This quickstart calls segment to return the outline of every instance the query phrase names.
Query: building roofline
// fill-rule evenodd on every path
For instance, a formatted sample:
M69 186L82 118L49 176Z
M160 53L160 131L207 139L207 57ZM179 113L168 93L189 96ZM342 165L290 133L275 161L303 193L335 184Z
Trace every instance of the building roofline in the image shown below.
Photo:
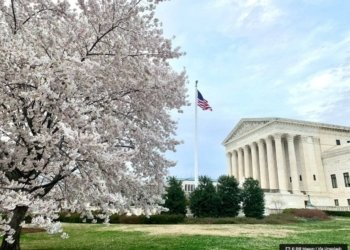
M308 121L299 120L295 119L291 119L275 117L266 117L264 118L242 118L231 131L227 137L226 137L222 143L222 145L226 145L229 141L229 140L237 129L241 126L242 123L252 121L256 122L263 121L261 122L265 121L268 122L264 125L270 124L275 122L290 123L296 124L313 127L323 128L327 128L339 130L346 130L350 132L350 127L338 125L324 123Z
M350 145L348 144L343 144L345 145L340 145L334 146L334 147L323 152L322 153L322 158L325 159L335 157L341 155L349 154L350 152Z

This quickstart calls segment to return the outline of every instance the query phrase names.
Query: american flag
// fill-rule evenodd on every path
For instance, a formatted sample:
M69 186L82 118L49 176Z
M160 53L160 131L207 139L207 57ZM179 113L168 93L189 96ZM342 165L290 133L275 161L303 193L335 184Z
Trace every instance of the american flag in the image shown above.
M212 111L212 109L209 104L207 100L204 99L201 93L197 90L197 105L201 108L203 109L201 110L208 110Z

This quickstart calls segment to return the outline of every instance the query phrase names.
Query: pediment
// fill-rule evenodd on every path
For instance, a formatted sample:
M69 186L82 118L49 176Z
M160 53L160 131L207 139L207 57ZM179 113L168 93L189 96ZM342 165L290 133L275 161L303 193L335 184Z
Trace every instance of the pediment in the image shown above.
M268 123L272 121L270 120L254 120L248 119L250 120L244 119L242 119L231 132L228 137L224 140L224 143L226 143L234 139L250 132L258 128L263 126Z
M266 124L274 122L296 126L305 127L305 126L319 129L323 129L337 131L344 133L350 133L350 127L315 122L304 121L292 119L280 118L275 117L273 118L242 118L229 134L223 142L223 146L224 145L233 140L251 132L251 131L259 129L259 127L264 127Z
M244 122L235 130L231 136L232 137L238 137L251 131L255 129L264 125L270 121L247 121L245 122Z

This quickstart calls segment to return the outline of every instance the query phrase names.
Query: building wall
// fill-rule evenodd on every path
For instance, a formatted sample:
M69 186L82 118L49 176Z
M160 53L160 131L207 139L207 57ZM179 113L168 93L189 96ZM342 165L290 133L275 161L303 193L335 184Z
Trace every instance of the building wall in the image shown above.
M194 180L188 179L184 179L186 180L182 180L182 188L185 193L187 196L192 192L193 192L195 188L195 184Z
M283 208L291 207L302 208L308 202L315 206L334 206L337 198L339 206L348 206L348 199L350 199L350 187L345 187L343 174L350 171L350 132L350 128L333 125L329 125L283 119L272 119L272 121L261 122L258 118L254 125L254 119L250 119L247 126L243 123L234 130L231 134L231 138L226 139L224 143L228 160L228 174L236 176L238 169L243 167L243 176L251 172L252 161L251 160L253 149L258 142L263 140L265 144L265 150L268 150L266 145L268 140L272 140L273 159L271 161L271 153L269 166L275 173L269 173L268 187L277 178L280 184L282 179L287 181L286 185L288 192L282 191L279 186L276 190L266 190L265 196L266 200L266 206L271 209L276 209L279 205ZM288 140L292 136L294 148L296 163L292 163L290 154ZM330 174L336 174L337 180L338 188L332 188ZM294 192L292 182L297 180L300 191ZM294 172L293 179L291 174L293 164L297 169L297 176ZM281 147L277 150L276 143L280 143L278 137L282 137L281 142ZM244 152L244 156L238 156L237 149ZM236 165L240 165L236 170L232 167ZM250 149L244 151L245 146ZM348 147L348 151L342 149ZM275 174L280 171L282 173ZM287 174L283 174L284 170Z
M338 145L339 149L334 149L326 153L323 158L324 169L326 180L327 189L332 200L331 202L334 207L335 204L335 199L337 199L340 206L349 206L348 200L350 200L350 187L345 185L344 173L348 173L350 176L350 145L345 145L343 146L339 146ZM336 177L337 187L335 188L332 186L331 175L335 175Z
M195 187L195 181L193 179L189 178L190 179L180 179L182 182L182 188L186 195L187 196L188 196L194 191ZM217 180L213 180L213 184L216 188L217 184Z

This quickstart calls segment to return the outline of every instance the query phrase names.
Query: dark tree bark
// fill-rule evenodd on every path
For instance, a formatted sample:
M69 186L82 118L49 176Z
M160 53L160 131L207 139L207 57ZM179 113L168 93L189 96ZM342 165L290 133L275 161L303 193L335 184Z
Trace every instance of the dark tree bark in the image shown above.
M15 230L15 234L13 235L13 239L15 240L13 244L10 244L5 240L8 235L9 234L4 235L1 247L1 250L20 250L20 239L21 227L20 225L24 219L28 208L27 206L16 206L16 207L13 212L13 216L9 224L10 227Z

